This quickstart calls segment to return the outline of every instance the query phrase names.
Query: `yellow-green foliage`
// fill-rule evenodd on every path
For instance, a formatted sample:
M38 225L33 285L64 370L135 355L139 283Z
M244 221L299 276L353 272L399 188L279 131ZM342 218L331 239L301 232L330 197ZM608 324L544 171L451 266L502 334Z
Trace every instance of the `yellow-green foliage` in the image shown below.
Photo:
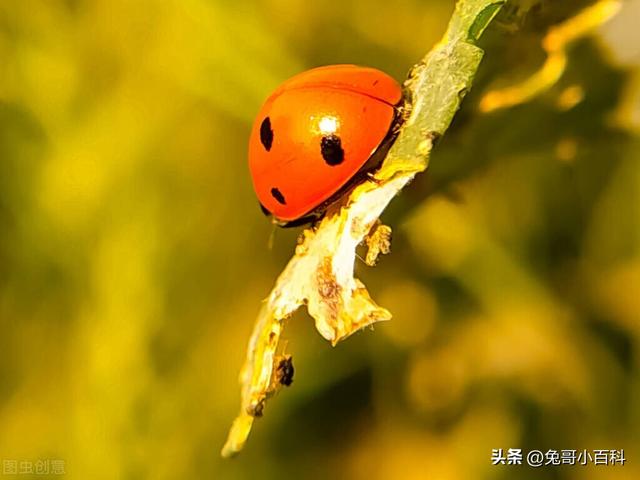
M640 144L629 122L635 90L630 70L613 63L609 49L591 35L576 40L568 52L568 65L559 80L526 103L482 114L478 106L486 93L528 79L545 61L542 41L549 27L572 17L589 1L519 2L501 12L480 42L486 56L461 112L433 152L428 172L407 188L382 219L394 228L393 251L372 270L363 265L356 270L378 302L393 313L394 320L358 334L333 349L316 333L309 318L299 314L286 326L296 371L292 387L273 402L243 455L230 462L218 456L239 400L237 376L258 307L295 246L296 231L277 231L274 250L266 249L271 228L254 199L246 164L246 143L253 115L273 87L301 69L328 63L358 63L382 68L398 78L441 37L454 6L450 1L333 0L313 2L298 0L5 0L0 3L0 460L63 459L70 479L438 478L449 479L515 478L490 465L491 448L626 448L628 458L640 458L638 356L640 332ZM583 473L640 478L636 461L619 470L537 470L538 478L576 478Z

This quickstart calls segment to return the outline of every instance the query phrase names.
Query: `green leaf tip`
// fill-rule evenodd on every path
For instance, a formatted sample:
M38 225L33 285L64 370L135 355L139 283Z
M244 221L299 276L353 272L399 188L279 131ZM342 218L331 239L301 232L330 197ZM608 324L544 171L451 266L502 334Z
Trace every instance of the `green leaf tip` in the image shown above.
M469 29L467 40L472 43L476 43L489 24L497 14L506 1L498 1L500 2L495 2L485 7L477 16Z

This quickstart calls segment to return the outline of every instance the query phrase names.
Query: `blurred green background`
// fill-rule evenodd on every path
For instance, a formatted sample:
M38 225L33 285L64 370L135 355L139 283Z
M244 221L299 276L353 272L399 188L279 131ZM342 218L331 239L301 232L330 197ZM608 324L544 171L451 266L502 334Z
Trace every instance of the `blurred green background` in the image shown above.
M318 335L304 311L291 318L284 333L297 370L293 385L269 403L240 457L223 461L218 454L239 404L238 374L259 305L291 254L299 230L277 230L273 250L267 248L271 226L261 213L251 187L246 158L249 127L262 101L281 81L307 68L330 63L357 63L381 68L400 80L440 37L453 10L453 1L152 0L5 0L0 3L0 460L63 459L68 479L267 479L294 478L317 479L640 479L640 357L640 121L636 65L640 64L639 1L626 2L624 14L572 47L568 69L556 85L527 104L483 115L477 105L486 91L527 78L545 59L540 43L548 27L570 16L588 2L522 1L503 10L481 43L487 54L472 92L432 157L430 170L406 189L382 218L394 228L393 252L373 270L358 263L355 273L366 282L374 299L394 313L394 320L358 334L333 348ZM624 467L495 467L489 462L492 449L625 449L629 461Z

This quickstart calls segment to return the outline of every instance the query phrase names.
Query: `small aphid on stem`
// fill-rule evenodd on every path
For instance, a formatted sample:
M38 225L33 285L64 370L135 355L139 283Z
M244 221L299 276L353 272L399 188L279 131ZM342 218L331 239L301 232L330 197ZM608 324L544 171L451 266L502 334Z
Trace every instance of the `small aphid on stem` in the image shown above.
M276 381L280 384L288 387L292 384L293 380L294 373L294 369L291 355L284 355L284 357L279 360L276 367L275 372Z

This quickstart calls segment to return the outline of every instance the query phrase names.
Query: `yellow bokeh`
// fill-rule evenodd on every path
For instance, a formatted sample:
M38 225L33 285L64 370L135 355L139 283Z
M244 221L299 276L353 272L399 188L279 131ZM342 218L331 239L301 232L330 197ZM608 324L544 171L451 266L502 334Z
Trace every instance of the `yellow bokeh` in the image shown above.
M263 300L294 249L299 229L278 229L269 250L272 225L260 212L247 167L247 143L253 118L265 98L281 82L304 69L331 63L355 63L383 69L400 80L443 34L455 3L451 1L166 0L30 0L0 2L0 477L6 462L64 461L65 475L44 478L97 479L253 479L310 478L458 480L516 478L521 471L491 466L492 448L626 448L629 465L604 469L539 469L542 478L637 478L639 398L640 268L640 146L634 121L639 89L637 67L609 57L639 40L633 22L620 25L618 35L599 37L598 26L619 2L581 2L538 8L530 1L503 10L480 43L486 54L473 87L447 134L435 144L429 168L395 200L382 219L394 232L391 250L373 270L360 261L355 268L376 302L391 312L394 320L364 330L333 348L316 333L312 320L301 313L286 322L286 349L296 368L292 387L281 389L254 426L252 437L240 457L225 461L218 456L240 398L238 378L252 326ZM505 90L494 87L525 72L527 79Z

